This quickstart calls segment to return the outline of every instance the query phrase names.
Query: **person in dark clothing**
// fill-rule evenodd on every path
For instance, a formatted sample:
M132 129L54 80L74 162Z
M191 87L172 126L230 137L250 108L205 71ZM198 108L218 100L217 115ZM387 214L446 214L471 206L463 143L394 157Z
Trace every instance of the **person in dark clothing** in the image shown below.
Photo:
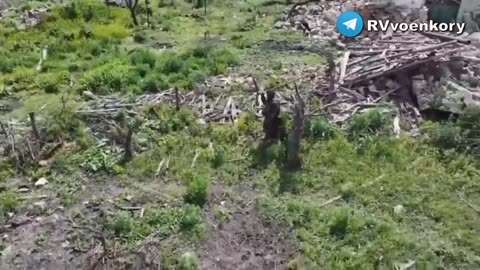
M266 141L275 142L280 139L284 140L286 136L285 128L283 122L283 121L280 117L280 105L274 101L275 92L271 91L267 91L266 98L264 94L261 95L262 101L264 103L264 107L262 111L262 114L264 118L263 127L264 132Z

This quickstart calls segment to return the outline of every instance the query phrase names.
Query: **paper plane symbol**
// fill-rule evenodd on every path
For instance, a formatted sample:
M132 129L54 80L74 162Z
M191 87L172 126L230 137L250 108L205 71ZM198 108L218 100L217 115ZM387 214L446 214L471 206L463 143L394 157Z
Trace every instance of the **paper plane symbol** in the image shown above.
M353 18L355 19L352 19L343 23L347 28L347 29L354 30L355 30L357 22L357 18Z

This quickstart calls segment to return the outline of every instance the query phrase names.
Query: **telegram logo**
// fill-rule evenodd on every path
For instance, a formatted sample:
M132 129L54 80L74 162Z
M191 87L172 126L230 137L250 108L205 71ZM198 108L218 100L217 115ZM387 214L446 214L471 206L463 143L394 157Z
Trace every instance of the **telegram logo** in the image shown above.
M352 11L341 13L337 20L337 28L340 33L341 34L347 37L352 38L358 36L363 31L364 27L364 21L361 15L356 12Z

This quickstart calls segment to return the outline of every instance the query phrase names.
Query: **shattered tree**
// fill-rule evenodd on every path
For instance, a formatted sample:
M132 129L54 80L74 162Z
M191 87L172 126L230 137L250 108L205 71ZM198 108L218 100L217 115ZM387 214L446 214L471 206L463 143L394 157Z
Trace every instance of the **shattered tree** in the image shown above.
M279 140L284 138L283 125L283 121L280 117L280 104L274 101L275 95L275 91L267 91L266 96L262 93L261 97L264 107L262 111L262 114L264 118L263 125L263 129L265 136L264 138L266 142L275 142Z
M130 12L131 18L132 16L132 20L134 24L135 25L139 25L136 14L136 9L138 5L139 1L140 0L125 0L126 5Z
M293 107L293 127L291 132L289 136L288 144L287 159L287 169L299 169L302 164L300 156L300 149L301 139L303 135L304 130L305 118L305 104L299 93L296 84L295 89L296 98L295 103Z

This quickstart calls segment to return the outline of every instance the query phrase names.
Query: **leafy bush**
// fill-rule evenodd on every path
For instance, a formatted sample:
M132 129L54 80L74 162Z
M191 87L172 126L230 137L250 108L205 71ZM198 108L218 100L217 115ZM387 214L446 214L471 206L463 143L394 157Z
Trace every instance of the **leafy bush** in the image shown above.
M337 237L340 238L344 238L348 231L349 219L350 214L349 209L343 208L336 210L333 217L333 222L330 224L329 228L329 234Z
M14 69L15 65L13 61L10 59L6 57L6 53L5 55L0 54L0 72L3 73L11 73Z
M306 135L316 139L328 139L334 136L336 128L336 126L323 117L314 117L310 122L306 131Z
M8 191L6 192L0 193L0 212L9 212L13 211L18 207L19 203L18 195L17 194L13 192Z
M226 73L228 67L238 64L238 57L231 51L224 48L222 49L214 48L207 46L200 46L181 53L164 53L161 58L157 58L156 70L161 73L167 75L170 86L177 86L181 88L190 89L192 88L194 84L202 81L208 76L222 74Z
M72 2L65 6L64 5L61 15L64 19L68 19L73 20L77 19L79 16L79 14L75 2Z
M132 64L137 65L145 64L149 66L150 68L154 68L157 60L157 57L155 53L150 51L151 50L143 49L138 49L140 50L135 50L131 55L130 57Z
M378 109L372 109L356 115L352 118L349 128L349 134L354 137L361 136L365 134L376 135L380 133L386 133L389 129L391 121L391 118L389 114Z
M197 256L192 252L186 252L186 253L182 255L179 261L179 270L199 270L200 268L200 262Z
M189 203L197 205L201 207L202 206L207 202L209 193L209 179L206 177L197 175L193 177L188 184L186 196L185 194L185 200L188 204Z
M174 108L160 105L156 105L151 107L147 109L147 113L150 119L154 120L147 123L150 128L159 132L163 134L167 134L171 132L181 131L191 126L195 123L196 119L195 115L190 110L183 108L180 109L180 111L176 111Z
M86 72L83 77L81 81L81 90L87 90L92 92L96 94L104 95L113 93L122 90L122 87L126 87L129 80L133 73L133 68L121 61L114 61L98 67Z
M457 148L458 147L462 137L462 130L457 124L450 122L446 123L437 123L424 126L423 128L429 136L429 142L436 146L440 148L449 149Z
M50 94L57 93L58 93L59 89L57 84L53 83L47 83L44 87L44 91L47 93L52 93Z
M177 56L178 55L173 54L166 58L161 69L161 71L165 73L165 74L178 73L183 72L186 67L186 64L184 60Z
M225 151L221 147L215 146L217 147L214 147L213 155L210 157L210 161L212 168L217 169L222 166L225 162Z
M85 169L89 172L93 173L101 171L111 172L113 168L117 161L112 157L111 153L100 148L95 147L87 150L82 153L81 162L80 166Z
M200 239L202 238L205 231L205 227L204 227L202 215L200 207L193 205L187 205L183 211L182 215L180 219L180 229L186 232L193 233L193 235Z
M254 136L258 133L257 132L261 131L261 123L256 115L250 112L248 112L241 115L236 124L239 131L241 133L247 136Z
M253 161L254 165L260 166L264 166L269 164L273 162L279 164L283 163L286 157L286 148L284 144L270 144L260 143L257 147L253 149Z
M215 127L214 125L210 132L211 133L210 135L212 139L215 143L226 144L235 143L238 139L238 132L237 130L225 125L216 125Z
M149 77L142 81L141 85L140 87L143 92L151 92L149 93L160 91L158 90L166 89L168 85L167 84L163 79L162 77L158 76L149 76Z
M79 135L81 135L79 131L85 128L84 124L75 114L73 108L66 107L65 109L61 108L56 109L51 111L46 120L46 130L47 140L55 140L60 137L61 138L65 138L65 137L73 139Z
M110 222L110 226L111 230L113 230L114 234L119 237L122 236L126 236L132 231L134 224L133 225L134 221L133 222L132 218L128 212L120 212L115 214L115 215Z
M15 175L15 172L13 168L14 168L10 161L6 160L2 160L1 162L0 160L0 182L4 182L4 181L8 180Z

